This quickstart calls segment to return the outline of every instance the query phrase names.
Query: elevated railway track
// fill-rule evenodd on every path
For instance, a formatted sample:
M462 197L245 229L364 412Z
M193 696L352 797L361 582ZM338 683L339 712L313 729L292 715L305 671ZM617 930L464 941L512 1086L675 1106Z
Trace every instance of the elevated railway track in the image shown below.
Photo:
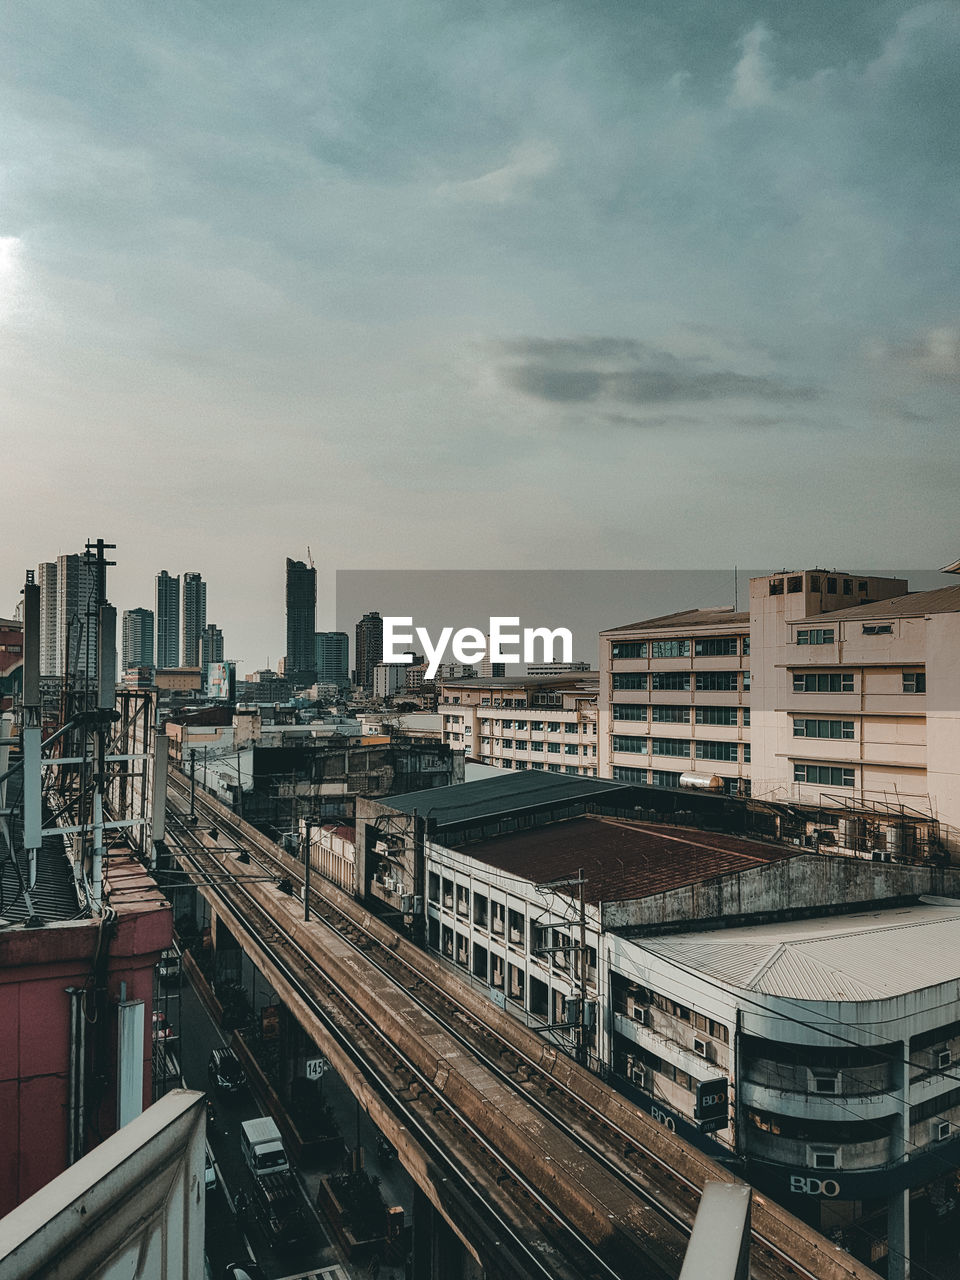
M413 1177L492 1277L677 1277L703 1186L710 1180L733 1181L733 1176L630 1105L628 1100L480 995L333 885L311 877L309 924L301 921L301 899L276 891L277 881L287 880L303 895L303 866L205 794L194 797L200 824L187 823L189 784L182 775L170 773L170 830L180 861L236 937L395 1146ZM867 1280L875 1274L774 1203L754 1193L751 1274L758 1280ZM240 848L251 861L239 863Z

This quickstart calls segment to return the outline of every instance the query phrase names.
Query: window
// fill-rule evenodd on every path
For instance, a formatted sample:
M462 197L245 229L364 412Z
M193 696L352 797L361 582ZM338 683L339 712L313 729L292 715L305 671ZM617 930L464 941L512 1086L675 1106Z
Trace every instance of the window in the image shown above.
M578 732L578 726L576 722L565 722L564 727L565 732L574 734Z
M547 744L547 752L553 754L559 754L561 749L561 744L557 743L551 742Z
M504 738L500 740L500 745L502 749L512 749L514 744L512 739Z
M655 658L688 657L691 651L689 640L672 640L654 641L650 642L650 657Z
M680 773L678 772L658 770L652 770L651 777L652 785L662 787L668 787L675 788L679 787Z
M630 672L626 673L613 673L612 684L613 691L646 689L648 685L648 677L646 673L639 673Z
M547 767L548 771L553 772L562 772L562 766L558 764L549 764Z
M454 895L454 884L452 880L445 877L442 882L443 892L443 906L449 909L453 909Z
M656 723L690 723L690 707L663 705L653 705L651 709L651 720Z
M854 739L854 721L844 720L793 718L793 736L798 737L817 738Z
M544 743L537 741L531 741L530 746L531 752L537 752L542 753L544 749Z
M855 787L855 772L853 768L828 765L794 764L794 781L825 785L851 787Z
M728 672L698 672L696 676L696 691L736 691L738 687L738 674L735 670Z
M743 750L742 759L743 763L751 763L751 744L747 743L743 743Z
M504 719L502 722L502 727L505 731L513 728L514 722L511 720Z
M803 583L802 576L790 576L787 580L787 593L798 593L802 591Z
M892 635L893 631L892 624L863 624L862 629L862 634L867 635Z
M742 707L742 721L743 727L750 727L750 707Z
M638 754L647 752L647 741L646 737L623 735L614 735L612 748L615 753L625 752Z
M462 917L468 917L470 906L470 893L468 888L458 884L456 888L456 914Z
M695 710L695 720L696 724L736 725L738 712L736 707L697 706Z
M926 692L925 677L925 671L920 671L910 672L904 671L902 674L902 692L912 694L921 694Z
M508 910L508 941L513 945L523 948L525 945L525 923L523 913L512 909Z
M744 636L742 643L742 652L744 656L749 656L750 652L750 636Z
M441 927L441 951L444 956L451 959L453 958L454 940L453 930L449 927L445 925Z
M486 982L488 975L488 954L486 948L477 943L473 943L473 962L472 971L474 976Z
M831 628L815 628L811 629L799 629L796 634L796 644L801 645L808 645L833 644L835 639L835 630Z
M751 686L751 670L745 669L742 674L743 679L742 686L745 692L750 690Z
M457 932L456 937L456 963L463 967L468 967L469 963L469 944L468 937Z
M528 744L525 740L517 739L514 744L517 751L526 751L528 748Z
M690 691L690 674L677 672L654 672L651 676L651 686L652 690L669 691Z
M843 579L842 584L842 593L845 595L852 595L852 581L849 579Z
M613 642L611 648L611 655L613 660L624 659L639 659L648 657L647 641L632 641L630 642Z
M836 1150L821 1149L810 1149L813 1157L813 1169L819 1169L830 1170L838 1168L838 1154Z
M648 713L646 705L641 705L621 703L612 703L612 717L614 721L646 721Z
M579 745L576 743L566 743L564 746L564 753L568 755L573 755L575 756L579 754Z
M621 766L614 766L613 771L613 780L628 783L638 783L645 784L647 780L647 770L644 768L640 768Z
M820 575L811 575L810 580L810 588L812 592L820 592L821 588L821 580Z
M488 918L488 900L486 896L476 893L474 894L473 913L474 924L481 928L486 929Z
M533 720L529 722L529 730L536 732L542 732L544 728L544 722L539 720Z
M439 875L432 871L428 873L428 899L430 902L439 903L440 893L440 880Z
M504 987L504 958L491 953L490 960L490 984L493 989L502 991Z
M783 579L772 579L769 583L769 596L782 595L783 593Z
M737 637L713 637L695 640L695 656L728 656L737 654Z
M505 929L505 905L495 901L491 903L492 914L491 919L491 929L492 933L503 936Z
M826 590L828 595L837 595L838 581L836 577L827 577L826 582Z
M737 761L737 744L713 741L695 741L695 757L699 759L728 761Z
M690 756L690 741L686 739L662 738L652 738L651 743L651 749L654 755L669 756Z
M852 672L812 672L810 673L793 673L793 692L854 692L854 677Z

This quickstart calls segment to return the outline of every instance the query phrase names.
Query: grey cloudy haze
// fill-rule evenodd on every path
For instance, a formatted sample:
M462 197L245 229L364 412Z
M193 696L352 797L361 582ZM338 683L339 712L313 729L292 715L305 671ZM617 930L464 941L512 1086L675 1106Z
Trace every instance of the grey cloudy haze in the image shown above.
M752 563L941 564L959 555L958 504L960 9L952 3L557 0L230 3L160 4L35 0L1 11L0 236L3 417L1 614L12 612L25 569L100 534L119 545L111 593L118 606L151 605L154 572L199 569L208 581L208 616L224 628L228 650L250 668L283 653L283 558L312 548L329 588L334 568L689 567ZM332 599L322 605L319 625L333 625Z

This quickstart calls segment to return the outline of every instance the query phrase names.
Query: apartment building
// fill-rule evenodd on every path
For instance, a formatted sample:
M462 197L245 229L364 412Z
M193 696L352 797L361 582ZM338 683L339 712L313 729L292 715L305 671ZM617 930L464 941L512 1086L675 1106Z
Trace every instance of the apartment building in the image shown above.
M741 796L750 794L751 742L750 614L726 609L693 609L605 631L600 634L598 742L601 775L618 781L665 787L698 786Z
M537 769L589 777L598 777L597 697L598 686L595 672L490 678L442 679L437 710L442 717L444 741L473 760L504 769Z
M960 585L908 593L904 580L871 578L838 572L806 571L751 580L751 635L753 646L753 794L763 799L821 806L837 814L831 838L855 851L884 856L909 856L937 849L960 853Z

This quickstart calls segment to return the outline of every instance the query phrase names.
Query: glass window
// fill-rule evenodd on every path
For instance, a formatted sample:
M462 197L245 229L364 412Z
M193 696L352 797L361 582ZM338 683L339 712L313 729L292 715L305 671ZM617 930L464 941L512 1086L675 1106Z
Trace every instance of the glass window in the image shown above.
M690 708L686 707L666 705L653 705L651 709L651 718L653 722L662 723L690 723Z
M737 761L737 743L733 742L729 743L724 742L697 740L695 744L695 757L699 759L729 761Z
M735 670L727 672L697 672L696 677L696 691L736 691L738 687L738 674Z
M695 656L728 656L737 654L737 637L712 637L711 638L699 639L695 641Z
M564 753L568 755L579 755L579 745L576 743L566 743L564 746Z
M854 739L854 722L848 720L802 718L794 717L793 722L793 737L819 738Z
M696 706L695 711L695 723L700 724L737 725L738 708L731 707Z
M622 766L614 766L613 771L613 779L621 782L646 784L647 780L647 769L641 768Z
M799 645L809 645L832 644L835 639L835 630L831 628L798 629L795 642Z
M656 786L678 788L680 780L680 773L671 771L653 770L651 775L652 785Z
M690 640L682 639L655 641L650 643L650 657L655 658L664 658L690 656Z
M648 740L644 737L624 735L613 735L612 749L615 753L624 752L637 754L646 753Z
M902 691L905 693L917 694L926 692L925 679L925 671L918 671L910 672L904 671L902 674Z
M646 641L630 641L628 642L613 642L611 648L612 659L639 659L648 657Z
M612 717L614 721L646 721L648 714L647 706L643 705L623 703L612 703Z
M782 595L784 587L783 579L772 579L769 583L769 596Z
M804 764L794 764L794 781L825 785L851 787L855 786L854 769L840 766Z
M551 742L547 744L547 752L553 754L559 754L561 750L561 744L557 743Z
M852 672L808 672L802 673L796 672L793 676L793 692L854 692L854 677Z
M651 686L652 690L669 691L688 691L690 687L690 674L678 672L653 672L651 676Z
M612 677L612 687L614 691L644 689L648 688L648 673L630 672L624 673L614 673Z
M690 741L686 739L672 738L651 738L651 749L653 754L664 756L690 756Z

